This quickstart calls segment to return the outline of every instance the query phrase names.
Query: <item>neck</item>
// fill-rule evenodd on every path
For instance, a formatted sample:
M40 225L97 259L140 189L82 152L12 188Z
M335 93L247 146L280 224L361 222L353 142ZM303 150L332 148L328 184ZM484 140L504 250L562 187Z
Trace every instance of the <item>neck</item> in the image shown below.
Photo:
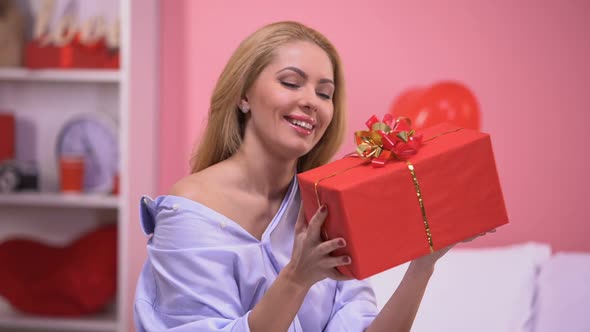
M238 167L237 171L240 175L239 186L243 189L249 192L266 197L272 200L279 199L283 199L293 178L296 173L297 160L285 160L272 155L269 151L260 146L246 144L242 144L240 148L228 161L232 162Z

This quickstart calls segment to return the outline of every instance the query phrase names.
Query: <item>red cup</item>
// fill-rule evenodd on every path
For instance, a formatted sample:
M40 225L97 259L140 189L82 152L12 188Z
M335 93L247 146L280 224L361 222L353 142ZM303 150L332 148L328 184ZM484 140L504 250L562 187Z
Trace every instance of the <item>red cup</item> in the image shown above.
M119 185L120 179L119 180L119 175L118 173L114 175L113 186L112 194L114 195L118 195L119 193L120 183Z
M61 186L61 191L64 193L79 193L83 192L84 188L84 157L80 156L62 156L59 162Z

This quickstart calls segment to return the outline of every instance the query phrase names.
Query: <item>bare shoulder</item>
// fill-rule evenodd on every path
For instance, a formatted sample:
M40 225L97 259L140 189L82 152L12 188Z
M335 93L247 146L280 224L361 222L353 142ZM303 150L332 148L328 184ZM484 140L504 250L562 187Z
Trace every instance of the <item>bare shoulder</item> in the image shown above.
M198 172L194 174L191 174L183 178L174 184L169 191L169 195L179 196L185 198L194 199L198 195L199 189L203 184L200 176L198 176Z
M220 194L218 188L223 188L224 186L220 184L221 179L219 175L219 171L215 167L211 167L199 172L188 175L177 182L172 186L169 192L170 195L178 196L202 203L207 203L214 197Z

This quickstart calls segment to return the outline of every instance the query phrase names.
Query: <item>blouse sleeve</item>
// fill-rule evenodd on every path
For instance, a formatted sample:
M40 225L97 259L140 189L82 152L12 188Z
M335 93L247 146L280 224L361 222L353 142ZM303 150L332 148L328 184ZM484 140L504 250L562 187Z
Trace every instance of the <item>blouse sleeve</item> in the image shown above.
M148 241L148 258L138 282L134 308L134 318L137 329L141 332L163 331L188 332L204 332L227 331L244 332L249 331L248 318L250 311L245 310L241 298L236 268L239 258L239 253L219 245L217 229L210 220L201 220L193 215L188 216L174 207L159 207L149 206L153 202L142 201L141 210L142 226L145 233L151 235Z
M338 282L334 304L330 320L324 331L327 332L358 332L365 331L377 315L378 311L377 309L375 296L373 290L367 281L351 280L347 281Z

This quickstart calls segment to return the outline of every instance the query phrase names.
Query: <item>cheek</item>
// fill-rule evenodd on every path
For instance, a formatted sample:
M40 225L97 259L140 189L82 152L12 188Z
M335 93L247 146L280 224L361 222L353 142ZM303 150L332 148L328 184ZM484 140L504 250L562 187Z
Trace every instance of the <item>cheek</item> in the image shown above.
M273 100L275 107L281 110L291 111L292 110L297 106L297 99L294 94L289 92L290 91L281 91L276 93L275 92Z
M322 123L324 123L324 130L328 127L333 119L334 115L334 111L332 106L329 107L321 112L320 116L322 117Z
M295 101L294 97L286 91L282 91L279 89L265 94L264 93L262 98L259 101L258 107L264 111L282 110L280 109L291 107Z

